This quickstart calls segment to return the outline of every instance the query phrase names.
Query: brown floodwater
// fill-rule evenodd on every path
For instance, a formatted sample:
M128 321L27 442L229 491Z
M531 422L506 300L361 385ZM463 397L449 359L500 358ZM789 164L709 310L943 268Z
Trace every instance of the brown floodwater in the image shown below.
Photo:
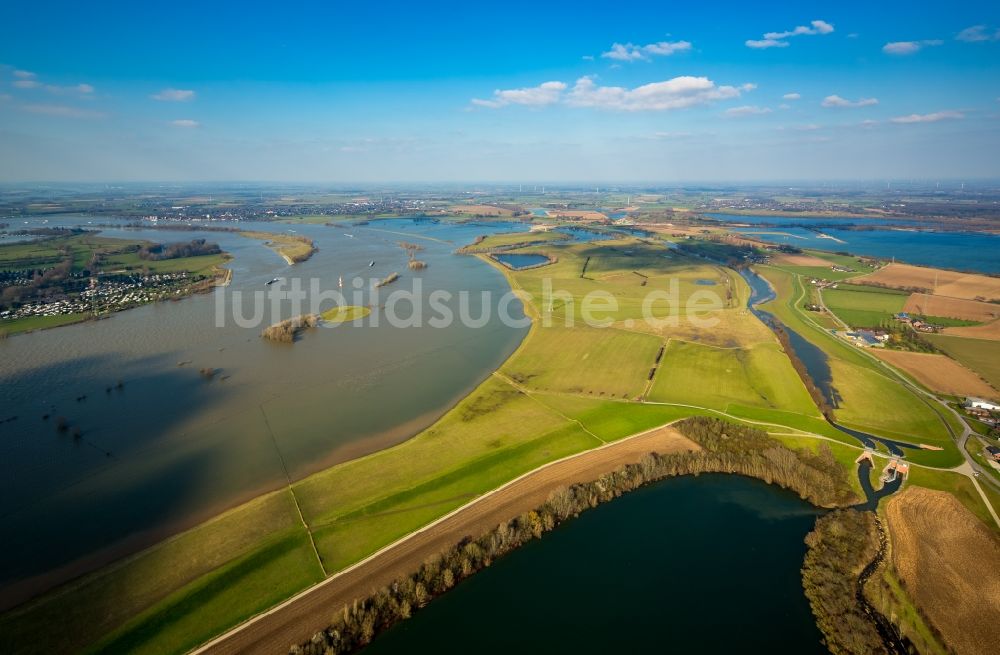
M517 229L511 224L457 226L395 218L365 226L297 226L297 233L314 238L320 250L308 261L292 268L259 241L232 234L105 229L103 234L171 242L204 236L234 255L232 285L211 293L121 312L107 319L12 337L0 343L0 420L17 417L0 425L0 535L6 556L0 560L1 601L6 606L72 576L136 550L286 482L285 471L295 480L335 463L398 443L426 427L492 372L522 340L527 328L504 325L497 316L496 300L509 289L501 273L477 259L453 253L480 234ZM380 292L408 289L418 277L426 290L469 291L471 316L482 315L481 291L491 292L490 317L482 327L468 327L457 321L446 327L392 327L378 308L379 326L314 328L293 344L268 342L258 336L262 327L292 314L290 303L264 308L263 325L236 326L228 303L225 325L217 326L217 305L243 292L243 316L252 317L252 295L270 290L273 278L319 279L325 289L336 289L341 275L347 292L355 275L378 280L398 270L401 279ZM410 272L400 239L420 243L427 269ZM255 224L252 228L285 232L287 225ZM362 287L363 305L374 301L368 280ZM55 428L60 416L73 428L63 433ZM86 220L66 216L63 224L86 224Z

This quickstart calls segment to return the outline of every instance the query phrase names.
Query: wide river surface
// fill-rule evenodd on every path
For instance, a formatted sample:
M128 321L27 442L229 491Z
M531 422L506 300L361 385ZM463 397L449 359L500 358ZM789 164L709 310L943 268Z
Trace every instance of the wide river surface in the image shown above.
M365 652L372 655L421 652L506 654L520 652L585 653L665 652L674 653L826 653L802 588L800 570L806 549L803 539L813 527L818 511L792 493L751 479L734 476L704 475L668 479L627 494L585 513L492 564L373 641Z
M823 227L818 232L800 227L762 226L747 228L729 228L734 232L742 233L770 243L787 244L801 248L813 248L836 252L841 251L911 264L990 274L1000 273L1000 259L996 253L1000 251L1000 234L964 232L942 232L893 229L852 230Z
M507 326L498 317L497 302L510 289L500 272L476 258L452 253L481 234L519 229L516 224L458 225L395 218L362 226L295 226L297 231L314 239L319 250L309 261L291 268L261 241L227 233L103 229L103 235L174 242L206 237L234 255L232 285L208 294L121 312L108 319L16 336L0 342L0 420L18 417L0 426L0 538L5 556L0 560L0 603L8 604L42 588L148 544L286 482L286 470L292 479L404 440L431 423L501 364L522 339L527 327ZM311 330L295 344L268 342L259 337L262 327L292 314L291 304L263 305L263 321L243 328L233 320L233 292L242 292L241 316L253 317L253 294L287 287L292 275L336 291L342 276L345 292L353 292L354 276L363 276L361 304L383 304L391 291L411 289L415 279L424 284L424 326L397 329L379 309L380 325ZM474 319L482 316L484 291L490 293L488 318L481 327L467 327L458 319L446 327L430 327L425 297L432 289L452 292L456 317L460 292L469 292L469 313ZM400 240L424 246L417 254L429 267L410 272ZM401 278L374 297L373 281L398 271ZM82 431L79 439L55 429L58 416ZM286 224L243 224L242 228L287 231ZM86 224L86 220L66 216L47 225ZM509 314L523 318L519 302L512 303ZM407 318L408 304L400 303L396 314ZM286 278L283 284L266 285L273 278Z

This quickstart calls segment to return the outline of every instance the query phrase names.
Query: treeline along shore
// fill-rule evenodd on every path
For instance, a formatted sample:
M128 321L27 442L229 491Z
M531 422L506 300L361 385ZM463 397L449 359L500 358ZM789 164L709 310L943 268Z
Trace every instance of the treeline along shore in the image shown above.
M468 536L424 563L415 571L344 606L328 608L334 618L332 624L291 649L292 655L309 655L350 653L361 649L380 632L409 617L435 597L446 592L461 580L490 565L499 558L585 511L650 483L670 477L706 473L728 473L749 476L793 491L812 504L822 507L846 507L858 500L848 482L847 475L825 443L816 451L791 450L761 430L712 418L696 417L680 421L675 426L680 433L701 447L698 451L666 454L649 453L636 464L626 465L595 480L558 489L540 506L502 523L480 536Z

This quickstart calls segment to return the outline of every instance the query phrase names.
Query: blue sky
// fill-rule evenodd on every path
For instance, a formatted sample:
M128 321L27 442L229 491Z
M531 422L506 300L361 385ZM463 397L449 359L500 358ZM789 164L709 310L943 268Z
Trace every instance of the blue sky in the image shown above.
M755 3L677 3L660 1L590 6L583 3L412 3L250 2L94 3L8 2L0 19L0 180L246 180L340 182L477 181L622 181L641 182L993 178L1000 175L1000 10L996 3L791 3L762 7Z

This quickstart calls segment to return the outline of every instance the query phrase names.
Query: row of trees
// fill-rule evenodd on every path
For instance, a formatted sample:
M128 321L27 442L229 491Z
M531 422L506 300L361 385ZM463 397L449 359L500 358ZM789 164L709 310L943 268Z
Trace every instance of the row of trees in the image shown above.
M222 250L217 243L207 243L206 239L202 238L186 242L163 244L154 244L142 247L138 251L138 255L141 259L155 261L205 255L221 254Z
M829 513L819 518L814 529L805 538L808 549L802 570L803 587L828 649L835 655L875 655L888 653L882 638L858 597L859 587L858 576L879 553L879 530L876 517L872 513L846 509Z
M356 600L336 614L330 627L313 635L312 639L291 649L292 655L310 655L350 653L366 645L377 633L410 616L434 597L447 591L459 581L490 565L499 558L580 513L651 482L672 476L715 472L736 473L761 479L793 490L814 504L828 506L851 504L857 500L847 482L846 475L827 447L817 453L790 450L760 430L711 418L691 418L677 424L678 430L703 447L701 451L663 455L651 453L636 464L625 466L594 481L556 490L542 506L503 523L478 538L468 537L423 564L417 571L373 592L369 597Z

